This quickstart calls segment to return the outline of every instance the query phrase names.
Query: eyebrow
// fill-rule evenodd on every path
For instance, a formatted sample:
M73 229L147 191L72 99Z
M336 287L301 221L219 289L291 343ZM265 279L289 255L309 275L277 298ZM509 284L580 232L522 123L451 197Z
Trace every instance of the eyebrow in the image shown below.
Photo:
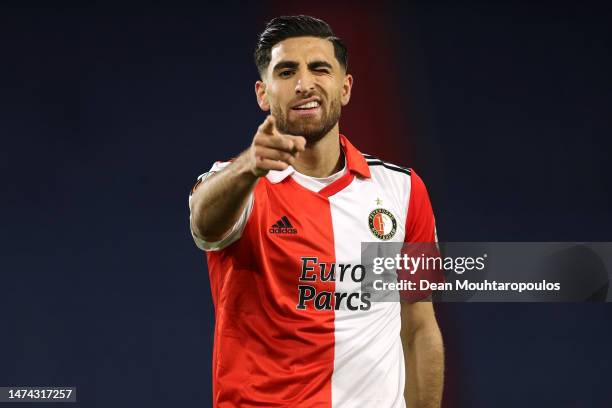
M275 65L273 69L274 73L275 72L282 69L289 68L296 68L300 65L297 62L293 61L281 61Z
M324 67L331 69L332 69L332 65L328 62L323 60L318 60L308 63L308 68L312 70L315 69L319 68Z
M287 61L281 61L276 64L273 69L273 72L279 71L279 70L288 68L290 69L294 69L298 67L299 63L295 61L285 60ZM308 68L312 70L324 67L331 69L333 68L329 62L322 60L316 60L307 64Z

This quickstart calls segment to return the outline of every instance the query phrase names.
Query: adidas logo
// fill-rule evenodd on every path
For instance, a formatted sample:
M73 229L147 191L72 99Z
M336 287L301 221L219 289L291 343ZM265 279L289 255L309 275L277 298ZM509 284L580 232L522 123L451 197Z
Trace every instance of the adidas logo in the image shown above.
M284 216L269 228L269 232L273 234L297 234L297 229L293 227L289 220L286 216Z

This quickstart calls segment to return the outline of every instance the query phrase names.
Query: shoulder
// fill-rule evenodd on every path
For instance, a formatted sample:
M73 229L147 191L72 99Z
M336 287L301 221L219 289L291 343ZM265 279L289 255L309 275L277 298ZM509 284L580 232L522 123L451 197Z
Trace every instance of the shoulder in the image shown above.
M398 165L368 154L362 154L368 166L371 178L369 180L374 191L380 192L381 198L386 197L387 205L393 204L398 212L404 212L411 193L412 178L413 170L410 168Z
M381 159L372 155L362 153L363 156L366 162L369 167L371 172L384 173L394 172L399 173L410 176L413 171L411 168L405 167L400 166Z
M367 164L370 171L372 181L386 187L393 189L398 189L402 190L410 187L413 170L411 168L400 166L384 160L372 155L366 154L362 154Z
M406 195L413 199L428 196L427 189L422 179L412 167L405 167L389 162L368 154L362 153L365 160L370 170L371 175L374 182L379 184L386 189L391 189L402 195Z
M413 168L409 167L404 167L384 160L370 154L362 153L363 156L366 162L369 167L373 177L379 176L391 176L400 177L404 179L407 177L411 186L419 190L425 189L425 184L421 178ZM403 175L403 177L398 175L398 174Z

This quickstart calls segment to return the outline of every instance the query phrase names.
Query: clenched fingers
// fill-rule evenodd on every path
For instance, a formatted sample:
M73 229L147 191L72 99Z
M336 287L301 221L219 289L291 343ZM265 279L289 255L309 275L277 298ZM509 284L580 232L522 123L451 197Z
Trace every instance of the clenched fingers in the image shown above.
M256 157L256 164L258 169L266 171L271 170L276 170L281 171L287 169L289 165L286 162L268 159L261 157Z
M295 158L292 154L287 152L262 146L255 146L254 153L256 157L261 157L265 159L275 160L284 162L288 164L293 165Z

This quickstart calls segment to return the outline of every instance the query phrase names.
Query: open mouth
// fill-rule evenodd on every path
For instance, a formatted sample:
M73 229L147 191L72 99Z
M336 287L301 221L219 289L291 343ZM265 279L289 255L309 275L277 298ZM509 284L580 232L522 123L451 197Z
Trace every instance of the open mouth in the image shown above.
M310 100L312 101L306 102L304 103L293 107L292 110L299 114L311 114L315 113L319 110L321 105L319 101L315 100L314 101Z

